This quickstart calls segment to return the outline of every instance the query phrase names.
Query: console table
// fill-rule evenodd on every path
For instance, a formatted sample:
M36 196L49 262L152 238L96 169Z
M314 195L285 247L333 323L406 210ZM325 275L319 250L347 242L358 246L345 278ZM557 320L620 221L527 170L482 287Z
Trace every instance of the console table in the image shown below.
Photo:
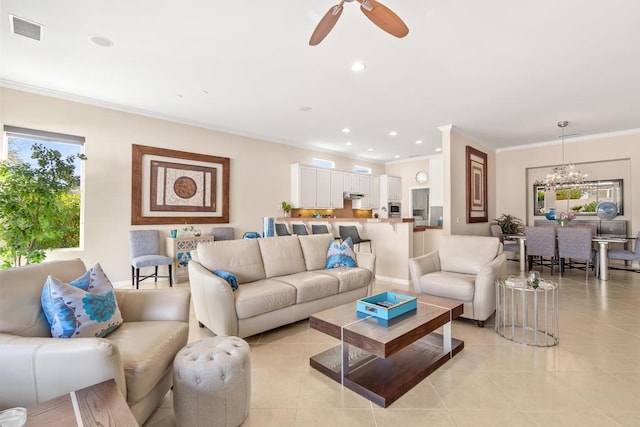
M206 236L176 237L177 238L167 237L166 243L167 251L167 255L172 258L173 262L172 266L174 278L173 279L175 283L179 283L188 280L188 264L191 259L191 251L196 249L198 244L202 242L214 242L214 235L208 235Z

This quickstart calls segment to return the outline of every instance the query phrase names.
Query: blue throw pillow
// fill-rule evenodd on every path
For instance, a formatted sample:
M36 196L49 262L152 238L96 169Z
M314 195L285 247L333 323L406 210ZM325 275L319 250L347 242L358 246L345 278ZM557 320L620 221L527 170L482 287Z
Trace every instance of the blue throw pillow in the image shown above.
M356 258L353 248L353 245L351 237L349 237L339 245L335 241L330 243L327 254L327 262L325 268L326 269L345 267L357 267Z
M123 319L119 310L112 284L106 276L100 265L96 264L80 277L69 283L65 283L52 276L47 277L41 296L42 309L50 326L52 337L59 338L86 337L105 337L123 323Z
M226 280L232 289L234 291L238 289L238 281L237 277L233 274L229 272L222 270L214 270L213 273L223 279Z

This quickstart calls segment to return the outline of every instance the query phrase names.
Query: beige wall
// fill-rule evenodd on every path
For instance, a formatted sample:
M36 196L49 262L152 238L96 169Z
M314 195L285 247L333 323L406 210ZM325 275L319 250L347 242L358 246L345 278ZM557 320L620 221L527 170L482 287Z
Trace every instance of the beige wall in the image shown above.
M130 274L128 231L133 228L158 228L167 237L171 228L180 228L175 225L163 226L131 226L131 145L136 144L187 151L230 158L230 225L234 227L238 238L246 231L261 231L262 217L279 215L278 207L281 201L290 199L290 163L311 163L312 156L335 160L337 169L351 170L354 164L372 167L374 174L385 174L384 165L357 160L229 134L68 101L4 88L0 88L0 109L3 113L2 124L82 136L86 137L85 150L88 159L85 163L84 234L84 247L79 250L54 251L47 259L71 258L80 257L88 266L99 261L113 281L129 280ZM201 225L203 232L208 233L212 225Z
M402 178L402 198L401 213L402 217L412 217L411 207L410 203L411 197L411 188L429 188L429 183L425 184L418 184L415 179L416 172L423 170L429 172L429 158L424 157L414 160L393 162L386 164L386 174L393 176L398 176Z
M630 235L635 235L640 229L640 197L634 197L634 188L640 184L640 169L636 167L640 159L640 133L623 135L596 136L580 141L565 142L565 161L575 163L582 172L588 174L588 179L624 179L624 216L616 218L629 220L628 228ZM560 144L546 144L522 149L501 150L496 153L496 212L512 214L531 224L533 219L531 211L533 181L539 177L548 173L550 168L561 163L562 155Z

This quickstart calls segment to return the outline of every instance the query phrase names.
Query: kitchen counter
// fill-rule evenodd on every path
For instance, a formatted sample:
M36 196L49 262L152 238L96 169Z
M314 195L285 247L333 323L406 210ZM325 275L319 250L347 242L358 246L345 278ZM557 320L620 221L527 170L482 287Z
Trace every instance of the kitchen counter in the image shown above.
M442 230L442 226L416 226L413 231L416 232L418 232L428 230Z

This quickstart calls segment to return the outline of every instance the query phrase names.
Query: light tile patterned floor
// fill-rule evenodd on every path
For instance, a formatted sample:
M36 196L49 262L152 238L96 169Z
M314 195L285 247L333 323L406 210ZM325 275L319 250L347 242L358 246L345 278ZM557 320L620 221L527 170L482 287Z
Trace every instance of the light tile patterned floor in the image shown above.
M453 336L466 341L464 350L388 408L383 409L309 368L308 357L334 344L334 340L308 327L305 321L247 338L252 350L252 383L251 412L243 427L294 426L364 426L387 427L428 425L433 426L640 426L640 274L612 269L609 282L602 282L591 276L585 281L584 272L574 269L561 278L555 275L551 279L560 282L560 345L550 348L533 348L513 343L497 335L493 328L493 318L483 329L466 320L454 321ZM174 427L172 401L170 392L163 404L148 420L144 427ZM199 328L192 314L190 341L212 335L207 329ZM518 263L508 262L509 273L517 273ZM387 290L391 287L377 282L375 291ZM549 272L546 268L543 277L548 277Z

